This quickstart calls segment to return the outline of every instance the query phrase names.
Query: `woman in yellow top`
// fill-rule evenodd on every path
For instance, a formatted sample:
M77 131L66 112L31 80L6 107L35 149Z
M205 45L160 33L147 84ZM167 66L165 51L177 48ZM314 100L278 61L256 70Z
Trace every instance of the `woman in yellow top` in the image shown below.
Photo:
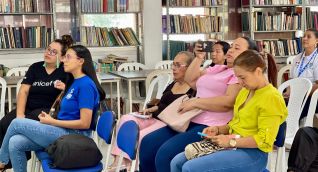
M171 172L177 172L181 171L186 172L190 171L193 172L218 171L227 172L261 172L266 168L267 160L267 153L272 151L273 145L280 125L285 119L287 115L287 109L282 96L273 85L269 83L264 74L266 70L266 64L262 57L257 51L251 50L247 50L238 56L234 63L234 71L240 83L244 88L238 94L234 107L234 117L227 125L219 126L211 126L204 129L203 133L207 134L207 139L211 139L211 141L222 147L229 148L224 150L208 155L193 159L188 161L183 153L177 155L171 162ZM240 135L240 138L234 138L230 136L233 134Z

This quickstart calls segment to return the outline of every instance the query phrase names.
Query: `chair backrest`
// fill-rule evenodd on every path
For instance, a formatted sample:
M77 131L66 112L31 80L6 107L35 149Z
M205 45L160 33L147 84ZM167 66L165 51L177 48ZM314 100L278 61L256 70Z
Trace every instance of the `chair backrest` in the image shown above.
M166 60L158 62L155 66L155 69L171 69L172 67L172 65L173 61L171 60Z
M23 79L20 79L17 83L16 91L16 95L18 95L19 90L21 86Z
M279 71L277 75L277 85L280 86L283 82L283 77L286 72L290 71L291 67L291 65L287 65L283 67L282 67Z
M98 136L102 138L107 144L111 144L111 141L112 135L116 122L114 113L111 111L106 111L101 114L97 124L97 132Z
M146 93L146 97L143 109L145 109L148 102L150 102L156 86L157 86L157 93L155 97L156 99L160 99L162 96L163 92L165 89L173 79L171 73L171 71L163 70L157 70L153 72L152 72L147 76L146 81L146 88L147 92Z
M294 58L298 56L296 55L292 56L289 56L286 61L287 65L292 64L294 59L296 59Z
M205 60L203 64L203 68L207 68L212 62L212 60L210 59L206 59L208 60Z
M5 112L5 99L6 95L7 85L6 81L2 78L0 76L1 91L0 106L0 118L1 120L3 116L4 118Z
M140 70L147 69L147 67L143 64L134 62L132 63L124 63L120 65L119 66L117 70L120 71L131 71Z
M6 76L25 76L26 73L29 67L15 67L17 68L12 68L9 70L8 71L6 74Z
M117 144L119 148L129 156L131 160L134 160L136 157L137 148L138 144L139 136L139 127L135 121L131 120L128 121L124 123L123 123L119 129L117 136Z
M281 94L284 90L289 87L290 89L290 95L287 108L288 108L288 115L286 120L287 124L286 137L289 138L293 138L299 128L299 120L302 110L307 99L310 93L312 88L312 84L310 80L305 78L296 78L289 80L280 85L278 89Z
M316 108L318 99L318 89L316 89L313 93L311 97L308 113L306 119L304 127L305 126L313 127L313 122L314 116L316 112Z

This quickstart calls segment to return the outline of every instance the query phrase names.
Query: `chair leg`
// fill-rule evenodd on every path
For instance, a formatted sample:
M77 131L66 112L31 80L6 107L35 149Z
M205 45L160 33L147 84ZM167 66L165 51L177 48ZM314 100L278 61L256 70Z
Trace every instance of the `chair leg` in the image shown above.
M123 161L124 154L122 151L121 154L116 168L116 172L119 172L121 169L121 165Z
M36 172L35 171L36 165L35 167L36 163L36 157L34 152L32 150L31 155L31 171L32 171Z
M269 154L268 152L268 159L266 169L268 169L270 171L272 168L272 164L271 166L273 154L271 151Z
M106 172L108 171L107 168L109 163L111 152L112 144L114 140L115 133L115 129L114 128L112 135L111 141L109 145L108 146L106 154L106 161L104 166L106 167Z
M275 171L278 172L285 172L287 170L286 166L285 147L279 147L277 151L277 159L275 167Z

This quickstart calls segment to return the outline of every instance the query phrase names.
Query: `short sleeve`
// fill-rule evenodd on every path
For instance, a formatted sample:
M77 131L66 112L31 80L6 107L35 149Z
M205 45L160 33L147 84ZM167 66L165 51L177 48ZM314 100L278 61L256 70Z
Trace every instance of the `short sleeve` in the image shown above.
M232 76L231 74L229 81L228 80L227 85L237 84L238 82L238 81L237 77L233 74Z
M96 103L96 91L92 85L88 84L84 84L80 87L79 92L78 100L79 104L79 109L85 108L89 109L94 110Z
M291 66L290 73L290 78L295 78L295 74L296 62L298 60L295 59L292 64Z
M35 80L36 72L35 67L36 69L36 65L34 64L32 64L29 68L27 72L26 73L26 74L23 79L22 84L32 85Z
M260 113L258 119L258 132L257 134L253 136L257 144L259 149L265 152L268 152L272 151L272 148L278 132L280 124L284 121L287 116L287 109L282 97L278 95L273 95L275 96L270 96L267 100L263 102L262 106L260 109Z
M318 59L315 59L313 70L313 75L314 81L318 81Z

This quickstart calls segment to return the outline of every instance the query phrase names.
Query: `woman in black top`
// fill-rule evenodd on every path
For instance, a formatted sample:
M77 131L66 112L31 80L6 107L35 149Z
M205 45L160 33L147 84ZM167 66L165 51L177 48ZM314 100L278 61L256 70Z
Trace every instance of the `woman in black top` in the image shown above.
M164 109L175 100L185 94L194 95L194 90L192 90L188 84L184 81L184 77L187 67L192 61L194 57L193 53L182 51L184 52L179 52L176 56L172 65L173 72L174 78L174 82L169 85L165 90L157 106L154 106L143 111L144 114L150 114L153 116L148 119L138 118L131 115L126 115L122 116L120 122L119 126L128 120L132 120L136 121L139 126L140 134L139 141L141 141L143 137L147 134L160 128L166 126L166 124L156 118L160 113ZM113 148L112 153L115 157L114 164L107 168L111 171L115 169L118 159L118 155L120 155L120 150L115 143ZM130 158L126 155L124 160L124 164L126 165L130 164Z
M6 133L7 129L11 122L15 118L27 118L35 120L39 120L38 115L43 111L48 112L56 98L65 87L67 75L64 71L63 64L61 64L59 59L66 54L67 49L73 42L72 37L63 36L62 39L57 39L50 43L50 44L46 49L44 53L44 61L33 63L29 68L22 82L17 98L17 108L13 110L4 116L0 121L0 146ZM10 163L5 167L7 168L11 166ZM28 154L28 159L30 156Z

